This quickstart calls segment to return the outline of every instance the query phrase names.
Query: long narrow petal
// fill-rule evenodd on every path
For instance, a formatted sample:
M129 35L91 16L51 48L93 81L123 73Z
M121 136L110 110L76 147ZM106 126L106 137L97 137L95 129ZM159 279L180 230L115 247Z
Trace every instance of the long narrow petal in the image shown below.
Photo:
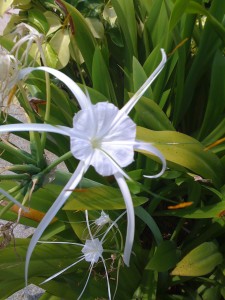
M80 162L77 168L72 176L55 201L42 220L36 229L33 236L32 237L28 248L26 256L25 269L25 282L27 287L28 279L28 269L31 256L34 249L38 241L49 224L54 217L60 209L64 204L73 191L79 183L83 175L87 168L87 166L84 162Z
M129 267L129 263L133 244L134 238L135 224L135 220L133 204L132 200L131 195L126 182L124 178L120 173L117 173L114 175L116 179L124 199L126 207L127 215L127 230L125 246L123 259L125 264Z
M19 80L23 79L23 78L32 72L36 70L41 70L49 73L56 77L66 85L71 91L77 100L82 109L88 108L90 105L91 104L89 99L76 83L69 77L60 71L56 70L52 68L46 67L36 67L34 68L30 67L21 70L18 77Z
M76 299L79 300L80 300L86 288L91 274L93 267L94 263L91 263L90 270L85 284L78 298Z
M162 49L161 48L162 58L162 59L159 65L158 66L150 76L140 88L133 96L124 106L120 111L122 113L129 114L129 113L141 97L153 82L160 73L162 70L167 60L166 54L164 50Z
M88 229L89 235L91 239L92 240L93 240L93 236L91 232L89 220L88 214L88 210L85 210L85 215L87 227Z
M25 207L13 197L8 193L2 189L0 187L0 194L3 194L7 199L11 201L18 206L23 210L26 212L27 212L30 210Z
M113 226L117 226L116 225L119 220L120 219L125 215L126 211L125 211L117 217L117 219L112 222L105 232L102 238L101 239L102 244L103 243L106 236Z
M107 282L108 294L109 300L111 300L111 293L109 280L108 273L105 262L104 258L101 256L101 257L104 267L106 275Z
M20 124L15 124L1 125L0 128L0 133L13 132L28 131L47 132L57 133L60 134L70 136L71 128L64 126L55 126L47 124L26 123L25 123L18 123Z
M68 266L62 270L56 273L48 278L42 282L40 283L43 284L53 279L61 274L70 268L77 264L83 260L84 260L84 259L83 255L82 258Z
M70 245L74 245L82 247L85 246L83 244L70 242L61 242L47 241L38 241L38 243L45 244L63 244Z
M144 177L151 178L157 178L161 176L165 172L166 168L166 161L164 157L160 151L158 149L151 145L151 144L139 141L137 141L134 147L136 151L137 150L143 150L151 153L158 157L161 160L162 164L162 168L160 172L156 174L151 176L145 175L144 176Z

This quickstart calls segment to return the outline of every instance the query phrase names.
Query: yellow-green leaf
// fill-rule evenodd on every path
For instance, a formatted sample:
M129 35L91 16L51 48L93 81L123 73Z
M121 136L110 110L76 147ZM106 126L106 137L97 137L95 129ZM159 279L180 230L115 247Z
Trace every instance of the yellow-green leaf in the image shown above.
M100 186L98 187L93 187L82 189L76 189L72 194L72 195L65 205L64 204L63 210L106 210L121 209L125 209L125 204L121 192L117 189L111 187L105 186ZM148 198L142 197L132 196L133 204L134 206L138 206L146 202Z
M171 273L171 275L186 276L202 276L207 274L211 272L216 266L222 262L223 258L222 254L218 251L218 248L216 244L212 242L205 242L197 247L191 251L178 263L176 267Z
M223 179L224 175L222 164L218 157L209 151L204 151L203 145L195 139L191 137L181 133L173 131L154 131L141 127L137 127L137 139L143 141L147 142L152 144L160 150L166 159L169 167L173 166L172 167L176 169L176 165L188 169L206 179L211 179L214 185L220 186ZM141 152L145 153L147 152L141 151Z

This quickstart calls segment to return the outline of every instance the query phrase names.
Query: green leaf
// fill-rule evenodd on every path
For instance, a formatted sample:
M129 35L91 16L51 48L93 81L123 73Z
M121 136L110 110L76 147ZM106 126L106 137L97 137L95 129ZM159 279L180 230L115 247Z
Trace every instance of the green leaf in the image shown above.
M32 278L38 276L42 276L46 278L74 262L80 256L81 252L81 247L68 245L58 244L39 244L35 249L34 253L33 253L29 269L29 281L33 282ZM1 250L0 263L0 279L1 285L5 287L0 289L0 299L5 299L18 289L18 287L24 287L24 265L27 248L29 243L29 239L15 239L15 249L13 245ZM43 280L45 278L40 278L39 283ZM13 287L11 283L15 283L17 284ZM82 263L78 266L82 267Z
M3 0L5 1L1 1L0 6L0 16L2 17L5 12L6 11L8 10L13 2L13 0Z
M214 184L220 186L223 179L223 169L222 164L218 158L213 153L205 151L203 146L199 142L193 138L181 133L173 131L152 131L141 127L137 127L137 139L143 141L147 142L152 144L160 150L166 159L169 166L171 162L172 163L177 165L188 169L206 179L211 179Z
M157 244L160 244L163 240L162 235L157 225L154 220L151 216L152 215L148 214L146 210L140 206L135 208L135 213L149 228L153 234L154 237Z
M124 200L119 190L111 187L105 186L101 186L99 187L92 187L87 189L75 190L70 198L64 206L62 210L106 210L121 209L125 209L125 205ZM138 206L146 202L148 198L142 197L132 196L133 204L134 206Z
M184 13L189 3L189 0L176 0L176 1L171 14L169 23L169 27L170 31L173 30L173 29L180 20Z
M38 299L41 300L60 300L63 298L55 296L50 294L46 292Z
M28 20L34 27L38 28L38 30L45 34L47 33L49 29L49 25L44 15L40 10L36 9L31 9L29 10L28 11Z
M48 36L55 32L56 31L61 27L62 27L61 20L56 14L50 11L46 11L45 13L44 11L44 16L45 16L49 25L49 27L50 27L48 32L47 35Z
M62 0L61 2L65 5L72 19L73 24L75 32L72 34L71 38L71 42L73 46L77 45L85 61L88 70L91 75L92 69L92 64L96 43L96 42L87 23L84 18L76 8Z
M148 129L157 130L174 130L174 128L170 121L166 115L159 106L159 105L152 100L148 98L144 97L143 96L135 106L135 109L139 118L143 121L145 125Z
M59 69L63 68L68 64L70 57L70 53L69 49L70 39L68 31L67 31L63 29L59 29L54 35L50 41L49 44L51 46L55 53L57 57L58 61L56 65Z
M221 51L218 50L215 55L212 68L210 87L209 96L202 126L200 134L201 138L210 133L215 127L220 122L224 119L224 114L225 102L220 100L225 98L225 86L221 83L225 81L225 60L224 56Z
M176 267L171 273L171 275L186 276L201 276L205 275L209 273L219 264L223 261L223 257L222 255L218 250L218 248L216 244L212 242L205 242L197 247L191 251L178 263Z
M56 67L58 63L58 57L56 53L53 49L51 45L48 43L47 43L44 48L43 51L45 56L46 62L49 67L56 68Z
M178 260L176 250L176 244L171 241L164 241L158 245L154 254L147 264L146 269L149 269L154 270L159 272L163 272L167 271L176 265L176 264Z
M118 20L118 22L121 28L125 42L124 46L125 52L125 57L126 65L128 69L131 69L132 57L135 56L137 57L137 27L136 22L134 5L133 0L128 1L126 0L112 0L112 4L116 12Z
M102 93L107 99L116 104L117 104L116 97L113 86L108 69L109 69L107 65L99 48L97 47L96 47L93 59L92 74L93 88L98 91Z
M222 23L217 20L210 12L201 5L200 4L195 2L196 1L190 1L188 6L187 7L187 12L190 13L196 13L201 14L207 16L208 19L211 24L223 42L224 45L225 43L225 28ZM223 12L225 8L224 4L225 3L217 0L217 3L216 2L215 6L217 5L217 10L219 10L220 8L221 12Z

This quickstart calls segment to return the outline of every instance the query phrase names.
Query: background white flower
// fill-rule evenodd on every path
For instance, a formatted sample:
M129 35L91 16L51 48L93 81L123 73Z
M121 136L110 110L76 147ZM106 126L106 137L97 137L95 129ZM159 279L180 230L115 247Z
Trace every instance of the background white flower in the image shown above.
M88 215L88 211L86 209L85 213L86 223L89 234L89 236L86 240L84 244L79 243L67 242L53 242L39 241L39 243L52 244L65 244L74 245L80 247L82 247L81 251L83 254L78 260L67 267L51 276L41 283L43 284L53 279L66 271L80 262L84 260L90 263L89 273L85 284L77 300L81 299L82 296L85 290L87 285L93 268L95 263L98 263L100 259L101 260L103 264L105 271L107 283L108 295L109 299L111 299L111 295L110 284L107 270L105 260L103 256L104 250L103 245L105 241L107 235L114 226L118 227L117 226L117 223L121 218L124 214L119 215L119 216L115 221L111 221L110 225L105 232L102 238L99 241L99 238L94 238L94 237L91 231ZM115 250L118 251L118 249Z

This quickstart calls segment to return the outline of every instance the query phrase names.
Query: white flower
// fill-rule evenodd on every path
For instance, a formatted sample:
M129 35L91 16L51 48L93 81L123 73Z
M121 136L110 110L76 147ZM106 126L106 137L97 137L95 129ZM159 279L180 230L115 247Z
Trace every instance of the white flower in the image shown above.
M86 209L85 214L87 227L89 234L89 239L86 240L84 244L68 242L51 242L39 241L39 243L52 244L67 244L82 247L81 251L83 254L78 260L67 267L51 276L41 283L43 284L53 279L63 273L70 268L74 266L83 260L90 263L90 267L88 276L85 284L77 300L81 299L82 296L85 290L89 280L94 264L99 262L99 260L101 260L103 264L105 271L107 283L108 294L109 300L111 299L111 295L109 279L107 270L104 258L103 257L104 248L103 247L104 242L107 235L112 228L113 226L117 226L117 224L116 224L119 220L124 214L121 214L115 221L111 222L111 224L107 230L105 232L103 236L100 241L98 238L94 238L91 231L88 216L88 212Z
M0 104L2 105L4 101L17 82L18 81L19 71L20 62L12 55L6 50L2 48L0 48L0 97Z
M44 39L44 35L38 32L36 29L29 25L25 23L21 23L16 26L16 28L14 32L16 35L16 42L14 46L11 51L11 53L14 53L17 60L18 58L23 65L27 65L28 57L30 51L33 43L36 43L38 50L38 52L42 54L42 44ZM23 46L26 43L26 47L25 51L23 48L23 53L21 57L20 58L19 52ZM37 57L37 52L36 55ZM36 56L35 59L36 61Z
M161 176L165 170L166 164L164 157L157 149L150 144L141 142L136 140L136 125L128 115L131 110L164 67L166 60L166 53L161 49L163 58L160 64L152 74L122 109L119 109L111 103L103 102L93 105L90 100L89 96L84 94L77 84L71 79L60 71L46 67L28 68L21 70L20 75L20 80L34 70L43 70L53 75L58 78L69 87L80 104L81 110L74 117L73 128L69 128L64 126L54 126L46 124L15 124L0 126L0 133L14 131L27 131L52 132L69 136L71 144L71 151L76 159L80 160L77 168L62 191L38 226L31 240L27 253L25 275L27 279L29 261L33 250L36 244L44 231L53 218L74 190L91 164L95 168L97 172L103 176L114 175L123 196L125 202L127 214L127 233L124 252L124 262L128 267L134 238L135 223L134 210L131 195L124 177L129 178L122 168L128 166L133 160L134 150L142 149L155 155L162 161L162 170L156 175L145 177L154 178Z
M94 221L95 225L99 226L100 227L104 226L104 225L112 223L111 222L111 220L108 214L107 214L103 211L102 210L100 217L98 218Z
M103 250L102 243L98 238L96 238L94 239L86 240L84 247L82 248L82 252L84 255L84 257L87 262L96 263L97 263L99 259L102 255Z

